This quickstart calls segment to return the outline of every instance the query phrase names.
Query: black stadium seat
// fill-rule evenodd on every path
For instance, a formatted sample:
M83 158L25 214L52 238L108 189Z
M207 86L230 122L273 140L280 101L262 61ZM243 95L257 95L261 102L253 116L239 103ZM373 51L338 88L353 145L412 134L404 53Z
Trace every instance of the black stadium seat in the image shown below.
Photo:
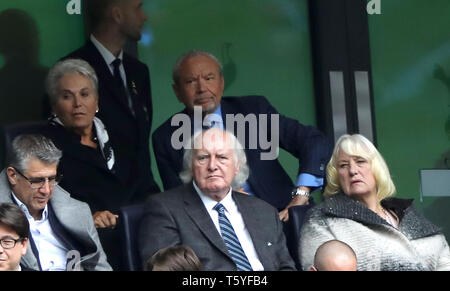
M22 134L34 134L41 133L47 124L47 121L26 121L28 122L23 122L6 125L3 125L0 129L0 133L1 137L0 146L1 155L0 160L1 164L1 168L5 168L6 158L11 149L11 145L14 138Z
M308 210L314 206L314 202L310 198L310 205L293 206L288 209L289 215L289 219L284 228L286 236L287 244L289 252L295 263L297 270L301 270L301 264L298 250L299 250L300 231Z
M118 227L121 234L120 235L122 239L123 257L124 262L123 263L125 270L132 271L138 271L142 270L143 265L140 258L138 246L138 234L141 220L143 216L144 212L144 204L137 204L133 205L127 206L121 208L119 214L119 220Z

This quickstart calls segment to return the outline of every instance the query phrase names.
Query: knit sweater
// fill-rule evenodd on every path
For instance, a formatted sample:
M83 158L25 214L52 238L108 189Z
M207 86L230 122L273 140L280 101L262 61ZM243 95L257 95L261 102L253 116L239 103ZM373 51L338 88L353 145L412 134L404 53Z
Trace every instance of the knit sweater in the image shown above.
M380 270L384 271L405 270L450 270L450 254L449 247L443 235L438 228L422 216L418 212L412 204L412 200L392 198L385 199L381 203L384 208L394 211L400 220L398 229L390 225L381 217L361 203L344 194L340 193L327 198L321 203L310 210L301 231L299 252L303 270L309 269L313 264L315 252L322 243L334 239L342 241L352 247L356 254L358 263L358 270Z

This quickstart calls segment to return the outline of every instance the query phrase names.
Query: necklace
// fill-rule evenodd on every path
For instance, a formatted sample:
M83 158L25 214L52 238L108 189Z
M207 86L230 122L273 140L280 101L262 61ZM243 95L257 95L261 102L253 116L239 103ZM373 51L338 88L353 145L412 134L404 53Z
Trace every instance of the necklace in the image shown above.
M382 211L383 211L385 216L385 220L391 225L395 227L396 227L397 223L397 221L394 221L392 217L389 212L382 207Z

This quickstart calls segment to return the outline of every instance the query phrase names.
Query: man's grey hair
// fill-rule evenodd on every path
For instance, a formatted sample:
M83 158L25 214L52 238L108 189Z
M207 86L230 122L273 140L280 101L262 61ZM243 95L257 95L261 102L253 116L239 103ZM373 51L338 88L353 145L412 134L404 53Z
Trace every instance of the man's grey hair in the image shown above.
M215 56L210 53L203 51L194 49L194 50L189 51L178 58L173 68L172 79L175 84L179 84L180 78L179 71L182 63L191 58L202 56L208 57L215 61L219 69L220 76L223 76L223 67L221 63Z
M8 161L8 165L17 169L22 172L26 172L30 159L34 158L46 164L58 164L60 159L62 156L62 151L57 148L51 140L41 135L35 134L23 134L25 135L20 135L15 138L12 143L12 148L9 154Z
M235 160L235 167L239 167L239 171L232 181L232 188L241 188L244 184L248 178L249 174L249 168L247 164L247 160L244 148L237 138L231 133L227 131L223 131L230 139L231 144L233 144L233 149ZM183 164L183 169L179 176L180 176L181 180L186 184L192 181L193 149L194 151L197 139L204 135L210 130L218 130L216 129L210 129L205 131L197 133L187 141L184 147Z
M98 99L98 78L96 74L94 69L85 61L80 59L67 59L59 62L54 65L50 70L47 76L46 81L46 91L49 96L49 100L51 105L55 104L58 100L59 82L62 77L67 74L79 74L84 76L88 78L91 82L93 88L95 92L95 95Z

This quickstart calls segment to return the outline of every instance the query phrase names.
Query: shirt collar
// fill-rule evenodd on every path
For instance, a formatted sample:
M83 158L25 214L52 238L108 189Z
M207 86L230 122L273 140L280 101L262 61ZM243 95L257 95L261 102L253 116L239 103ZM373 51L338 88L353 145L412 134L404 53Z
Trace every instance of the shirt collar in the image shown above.
M223 129L223 121L220 104L219 107L213 112L209 114L207 114L207 118L204 119L204 125L208 126L209 127L211 126ZM212 122L213 122L218 125L215 125L213 126Z
M205 206L208 210L212 210L216 205L218 202L214 200L210 197L204 194L198 187L195 182L194 180L193 182L193 186ZM227 194L220 202L225 208L227 210L231 209L231 205L229 205L233 203L231 192L233 192L231 186Z
M11 193L13 198L18 206L19 206L26 216L29 221L31 219L35 220L31 215L26 205L19 200L12 191ZM48 205L46 205L42 213L42 216L40 221L44 221L47 219L48 215Z
M212 114L213 116L211 120L213 120L217 122L221 122L223 125L222 113L221 109L221 105L219 105L219 106Z
M219 104L218 108L212 113L215 114L221 117L222 119L222 116L221 105Z
M103 57L106 63L110 66L112 65L112 63L116 58L112 53L97 40L93 34L91 34L90 37L90 39L94 45L99 51L100 53ZM121 62L123 59L123 50L121 50L117 58L121 59Z

